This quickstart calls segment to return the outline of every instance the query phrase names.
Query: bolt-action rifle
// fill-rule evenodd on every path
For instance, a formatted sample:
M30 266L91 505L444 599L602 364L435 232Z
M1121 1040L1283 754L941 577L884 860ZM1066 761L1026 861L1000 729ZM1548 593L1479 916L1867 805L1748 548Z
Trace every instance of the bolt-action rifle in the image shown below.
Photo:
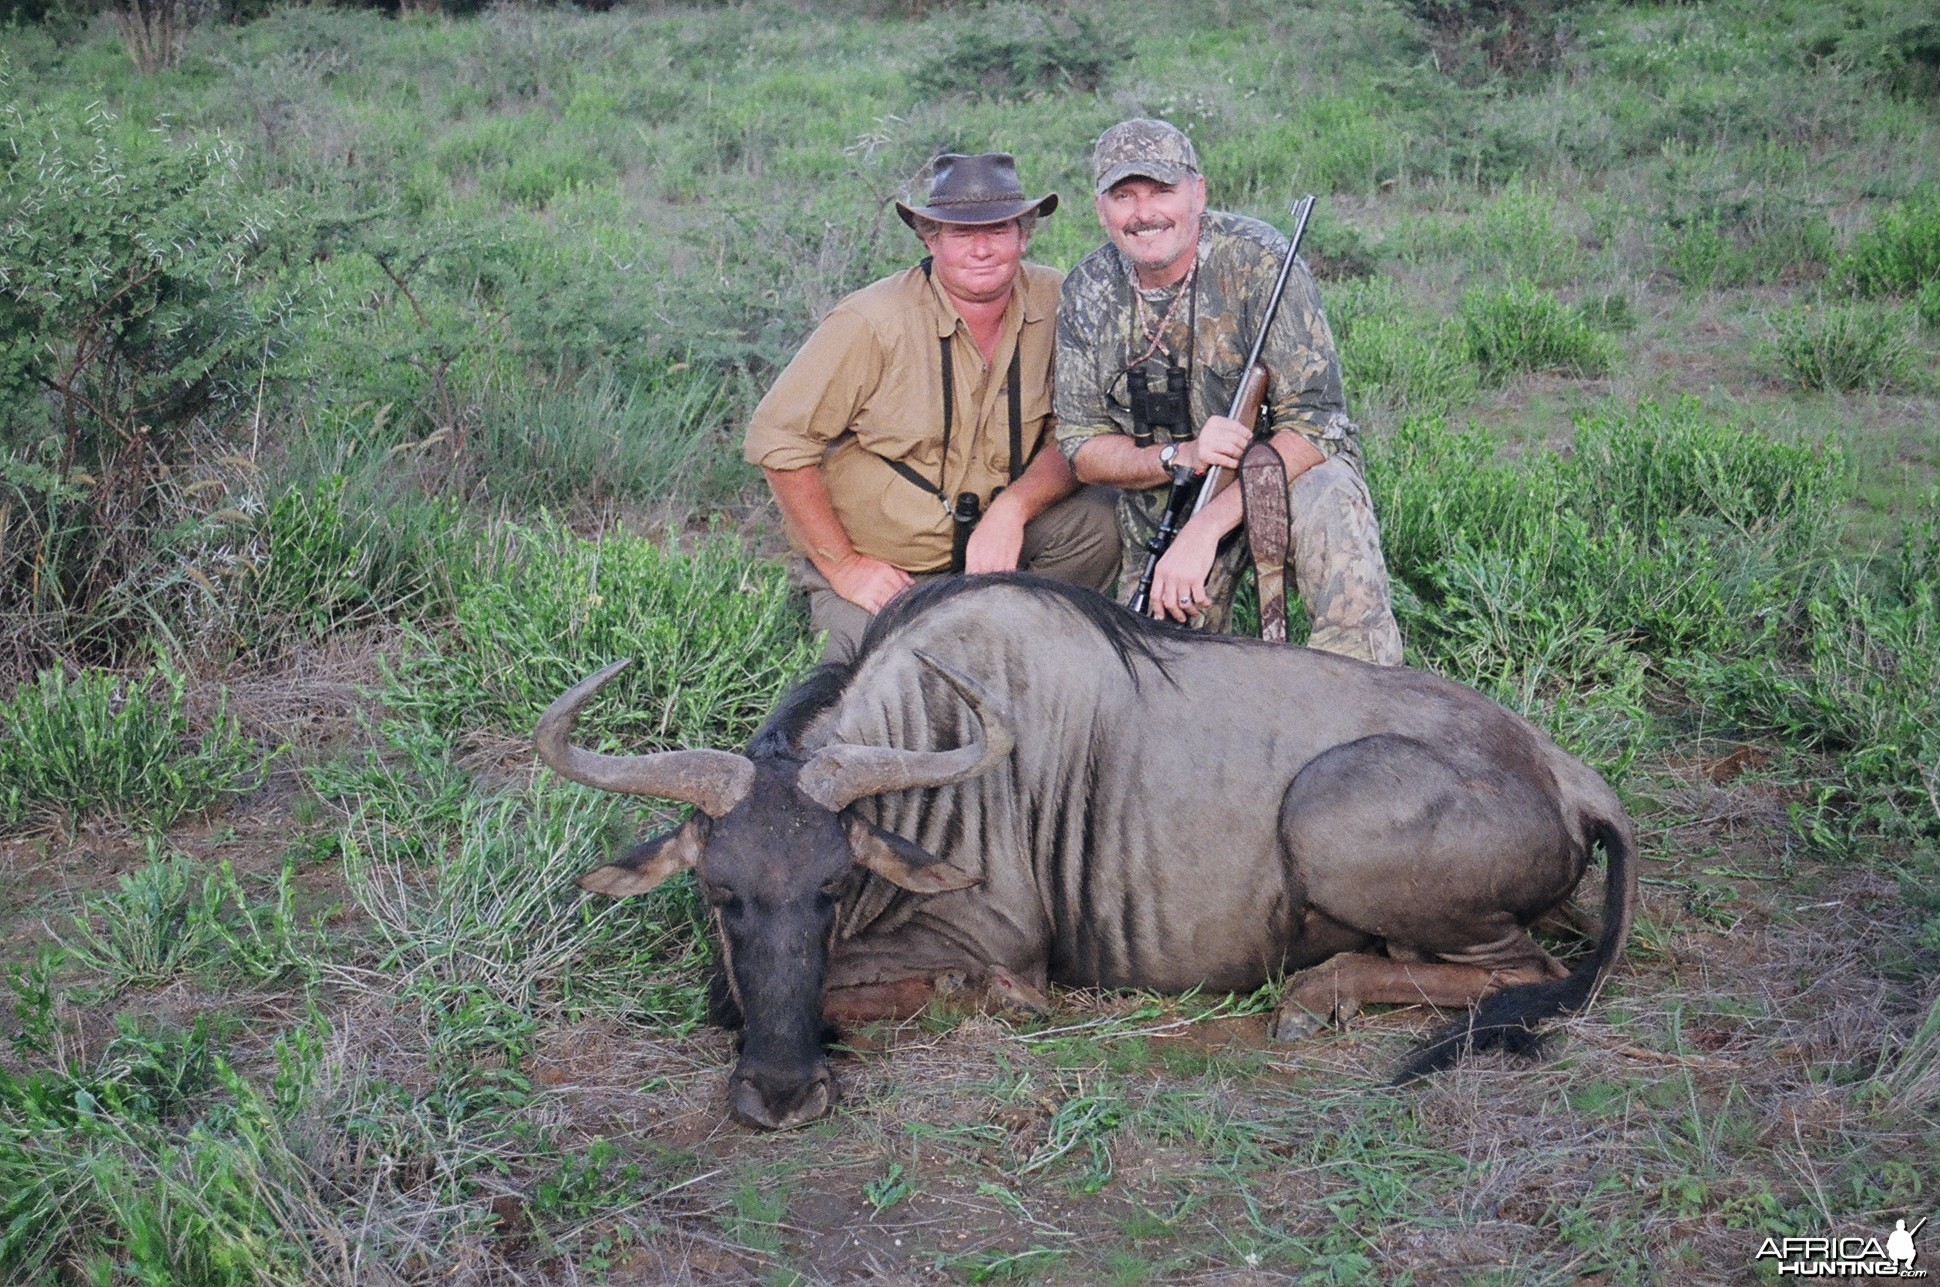
M1209 467L1204 476L1196 476L1190 466L1175 465L1166 504L1159 523L1146 545L1146 560L1136 589L1129 603L1132 611L1143 614L1149 611L1150 594L1156 566L1188 519L1199 512L1217 489L1218 466ZM1275 318L1316 200L1310 194L1293 204L1294 230L1245 366L1245 374L1228 410L1228 417L1251 427L1256 422L1264 396L1267 373L1260 360L1267 334Z

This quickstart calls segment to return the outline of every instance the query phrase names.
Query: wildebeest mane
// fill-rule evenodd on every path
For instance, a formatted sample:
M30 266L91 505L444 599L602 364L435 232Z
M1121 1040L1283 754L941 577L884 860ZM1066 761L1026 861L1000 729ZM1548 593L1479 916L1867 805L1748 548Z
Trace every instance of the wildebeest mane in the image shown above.
M920 615L962 595L979 593L997 586L1012 586L1062 604L1104 638L1135 685L1139 681L1135 658L1147 662L1170 680L1167 664L1174 643L1188 639L1226 639L1222 636L1198 635L1170 622L1163 622L1136 615L1103 595L1036 574L1015 572L949 577L920 586L896 599L868 625L857 654L857 664Z
M838 699L849 683L855 668L853 662L826 662L819 665L802 681L786 694L753 736L745 752L749 758L800 758L799 737L811 722Z

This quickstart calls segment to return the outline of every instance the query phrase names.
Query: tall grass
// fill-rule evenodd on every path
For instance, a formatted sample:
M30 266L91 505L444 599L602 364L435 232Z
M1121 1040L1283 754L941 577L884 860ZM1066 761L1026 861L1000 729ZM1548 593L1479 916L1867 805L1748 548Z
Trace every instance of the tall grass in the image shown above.
M353 897L373 925L380 953L375 967L432 1012L452 1016L466 999L510 1016L608 1014L684 1030L699 1022L703 1001L697 976L701 947L698 906L684 881L639 901L589 898L573 885L619 837L619 801L577 788L545 787L524 798L474 798L466 802L444 860L427 874L400 827L365 825L346 836L346 867Z
M1613 772L1622 770L1642 733L1646 673L1660 658L1709 653L1735 644L1773 613L1786 610L1800 570L1828 542L1845 478L1838 452L1792 446L1713 420L1691 402L1583 418L1571 457L1545 455L1513 464L1497 461L1486 438L1452 431L1436 420L1409 420L1369 462L1391 572L1412 592L1399 600L1409 642L1432 667L1475 684L1548 723Z
M465 730L528 738L541 711L566 688L609 661L632 656L638 663L614 683L587 721L587 737L623 739L631 749L736 744L750 735L784 685L807 669L815 653L778 568L756 562L731 540L710 538L685 555L620 530L586 541L556 523L510 530L496 563L460 596L449 631L420 630L383 694L391 708L449 731Z

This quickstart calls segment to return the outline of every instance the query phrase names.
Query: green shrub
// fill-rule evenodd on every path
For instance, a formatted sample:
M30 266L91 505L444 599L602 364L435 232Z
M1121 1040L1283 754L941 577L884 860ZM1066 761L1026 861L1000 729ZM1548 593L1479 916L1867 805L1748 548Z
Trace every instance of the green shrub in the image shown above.
M88 898L63 943L73 960L98 976L97 988L109 995L128 987L164 983L184 974L220 971L248 983L263 983L291 974L316 977L316 930L298 925L292 871L286 866L277 883L275 901L264 904L251 899L227 861L204 873L184 854L163 855L163 847L151 840L146 865L118 878L115 892Z
M1820 30L1807 36L1806 48L1814 55L1835 57L1892 92L1915 100L1940 98L1940 17L1922 6L1901 4L1896 0L1851 0L1844 4L1823 9Z
M1908 591L1883 593L1850 564L1835 563L1804 605L1791 640L1776 620L1721 659L1691 657L1672 672L1707 710L1747 735L1775 735L1794 745L1826 753L1827 775L1814 799L1820 811L1831 813L1837 830L1822 838L1882 831L1889 835L1940 838L1940 816L1933 809L1940 783L1940 609L1940 591L1931 580Z
M0 612L49 636L44 653L79 645L101 660L120 660L145 624L138 609L152 539L180 508L175 482L229 413L258 392L265 362L283 345L289 300L260 262L282 211L236 185L236 150L224 140L178 144L158 134L126 129L99 109L82 122L51 114L27 114L11 102L0 110L8 145L0 149L0 447Z
M44 672L0 708L0 823L12 824L47 815L132 817L158 829L254 788L261 780L263 760L222 704L202 737L191 738L185 708L186 676L163 664L145 681L133 681L111 672L85 671L71 678L58 669Z
M529 387L487 395L481 424L468 436L463 463L465 493L523 512L545 509L561 511L618 500L636 503L727 500L750 481L753 471L742 462L729 385L716 368L679 363L651 378L624 384L607 369L595 370L564 386Z
M1659 261L1664 271L1681 286L1698 291L1743 285L1755 279L1758 273L1759 257L1751 247L1742 246L1713 218L1667 228L1668 244L1659 251Z
M1800 567L1822 548L1843 495L1843 460L1836 452L1785 445L1711 420L1692 402L1664 408L1648 405L1578 421L1576 453L1567 459L1546 454L1513 464L1495 461L1492 443L1427 420L1409 421L1371 456L1370 472L1391 572L1414 592L1421 619L1408 636L1425 654L1466 674L1519 673L1534 665L1579 682L1615 682L1631 666L1626 649L1661 657L1725 646L1750 622L1783 605Z
M1464 340L1485 384L1500 385L1521 372L1552 372L1585 377L1605 375L1616 360L1614 346L1576 312L1567 308L1552 294L1524 280L1500 289L1474 288L1466 294L1459 309Z
M263 655L331 635L385 622L436 619L448 612L475 556L476 542L456 501L427 498L411 488L374 485L365 477L337 473L284 489L254 521L254 530L240 548L225 546L234 562L224 571L222 592L214 606L221 626L241 650ZM217 564L218 552L208 551L202 561Z
M1914 300L1914 309L1923 326L1930 330L1940 331L1940 277L1936 277L1921 287Z
M1494 75L1519 76L1553 67L1566 43L1567 17L1573 0L1407 0L1406 7L1427 29L1436 53L1435 66L1469 84L1481 83Z
M978 10L969 22L917 66L912 85L920 96L960 93L996 99L1023 97L1055 91L1094 92L1103 86L1113 69L1131 57L1131 43L1087 13L1061 14L1033 6L1015 5Z
M1836 275L1858 294L1869 296L1913 295L1940 279L1940 193L1931 193L1922 198L1906 202L1880 213L1871 228L1857 235L1837 265Z
M445 634L413 631L415 643L383 693L391 709L446 730L529 738L540 713L562 691L609 661L632 656L638 663L615 681L587 721L588 738L622 738L630 749L737 745L751 734L785 684L804 671L816 655L777 566L751 559L735 542L706 540L689 554L666 551L652 541L620 531L584 541L560 525L509 530L501 561L460 594L453 625Z
M1472 399L1478 388L1478 375L1458 324L1424 317L1420 310L1409 306L1391 280L1384 278L1332 288L1327 292L1328 310L1341 356L1343 377L1351 408L1361 416L1376 405L1398 416L1429 417L1449 415Z
M302 1198L313 1175L292 1154L273 1106L230 1068L204 1019L187 1029L161 1029L123 1016L94 1064L80 1071L0 1072L0 1267L12 1282L122 1282L179 1284L183 1287L293 1287L332 1276L306 1247Z
M1913 385L1911 317L1907 309L1863 303L1803 305L1774 315L1765 349L1767 362L1778 377L1808 390L1842 392L1895 390Z

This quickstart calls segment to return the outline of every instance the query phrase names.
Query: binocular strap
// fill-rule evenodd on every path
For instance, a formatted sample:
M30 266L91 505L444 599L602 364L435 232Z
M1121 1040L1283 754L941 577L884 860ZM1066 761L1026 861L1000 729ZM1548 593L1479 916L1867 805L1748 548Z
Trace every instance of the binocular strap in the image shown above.
M1287 638L1286 574L1291 540L1288 478L1283 460L1268 441L1254 441L1242 458L1239 475L1246 534L1257 576L1262 640L1284 644Z

